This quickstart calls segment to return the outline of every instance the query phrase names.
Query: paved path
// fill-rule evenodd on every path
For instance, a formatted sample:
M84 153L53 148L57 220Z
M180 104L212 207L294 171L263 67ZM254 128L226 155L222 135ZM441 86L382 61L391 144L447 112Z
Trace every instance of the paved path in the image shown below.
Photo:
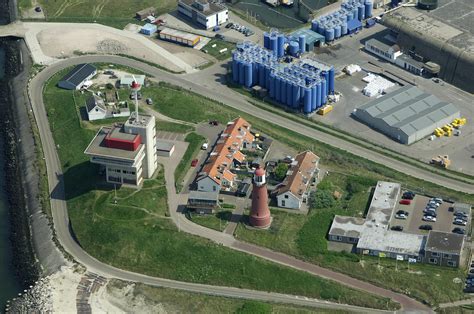
M472 298L453 302L447 303L445 303L439 304L439 308L447 308L456 307L464 305L474 305L474 299L471 297Z
M226 227L223 232L226 234L233 235L237 227L237 226L241 219L243 215L245 209L246 203L245 198L236 198L236 207L234 211L232 213L231 219L227 226Z

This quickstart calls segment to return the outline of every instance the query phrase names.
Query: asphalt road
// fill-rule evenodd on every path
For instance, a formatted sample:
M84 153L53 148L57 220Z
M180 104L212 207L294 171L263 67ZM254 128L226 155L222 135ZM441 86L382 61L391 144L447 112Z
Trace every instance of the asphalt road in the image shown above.
M113 62L128 65L123 61L128 59L113 60L103 57L92 60L77 59L65 61L48 67L31 80L28 90L33 112L38 126L43 148L47 168L49 188L51 195L51 207L56 237L67 252L79 263L87 267L89 271L108 278L115 278L127 281L144 283L150 285L226 297L249 299L322 308L340 309L348 311L378 313L383 311L324 301L297 296L238 288L190 283L148 276L119 269L103 263L89 255L74 239L68 215L65 197L64 185L61 166L52 134L50 130L42 95L44 83L53 75L61 69L80 62ZM178 219L178 225L181 231L199 234L207 229L200 226L184 222L182 226ZM228 236L228 244L232 243L233 238ZM142 63L142 67L148 67Z
M241 96L225 88L218 88L206 86L206 81L199 82L195 78L170 74L154 68L140 62L120 57L108 56L86 56L66 60L50 66L37 75L30 83L29 91L33 109L39 128L48 169L48 175L50 190L54 196L51 200L51 204L56 235L63 246L77 261L85 265L91 271L104 276L145 283L153 285L218 295L246 298L250 296L255 299L315 306L328 305L329 303L322 301L270 293L225 287L220 287L189 283L151 277L118 269L104 264L90 256L74 241L70 231L60 164L44 107L42 92L44 82L55 73L66 67L83 62L105 62L116 63L139 69L152 75L157 79L188 88L208 97L225 103L233 107L292 130L335 146L372 160L386 164L392 168L406 172L411 171L414 176L437 183L442 181L446 187L448 179L433 174L418 168L405 165L385 156L377 154L352 144L279 116L254 107ZM226 237L222 242L226 245L276 262L317 274L362 290L389 297L401 303L405 311L429 311L429 308L406 296L398 294L323 268L306 269L310 264L301 266L295 265L295 261L284 261L288 256L253 246L246 246L236 242L232 237ZM203 231L207 238L215 236L208 234L208 229L196 225L181 219L182 215L171 215L182 231L202 236ZM453 189L472 191L472 187L453 180L450 184ZM360 308L337 304L330 304L330 308L343 308L347 310L361 310ZM370 309L363 309L366 313ZM305 263L297 260L296 263Z

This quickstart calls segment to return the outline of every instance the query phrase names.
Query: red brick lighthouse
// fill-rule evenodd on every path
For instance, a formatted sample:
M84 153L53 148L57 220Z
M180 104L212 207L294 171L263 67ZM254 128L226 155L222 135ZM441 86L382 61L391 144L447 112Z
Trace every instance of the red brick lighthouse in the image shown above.
M270 212L268 206L268 198L266 182L265 177L265 171L260 167L256 169L254 176L252 196L252 205L249 222L254 227L264 229L270 227L271 223L271 219Z

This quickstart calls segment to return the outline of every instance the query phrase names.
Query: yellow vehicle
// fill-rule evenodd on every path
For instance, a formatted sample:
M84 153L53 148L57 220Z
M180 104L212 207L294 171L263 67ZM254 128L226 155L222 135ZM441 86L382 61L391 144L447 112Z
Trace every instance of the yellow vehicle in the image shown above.
M447 168L450 166L451 162L448 155L439 155L435 157L434 157L430 160L430 164L432 164L443 168Z
M331 111L333 110L333 106L331 105L327 105L323 107L318 110L317 113L321 115L325 115Z
M447 132L452 131L452 126L448 124L446 125L445 125L442 127L443 131Z
M440 128L436 128L433 133L436 137L440 137L444 135L445 132Z
M454 128L458 129L460 125L457 120L456 118L451 124Z

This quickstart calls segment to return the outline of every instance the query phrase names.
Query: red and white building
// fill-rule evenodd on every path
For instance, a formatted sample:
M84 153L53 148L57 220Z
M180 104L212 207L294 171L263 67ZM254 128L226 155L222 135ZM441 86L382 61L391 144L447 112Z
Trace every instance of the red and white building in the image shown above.
M231 171L231 167L242 164L245 160L245 156L240 149L248 149L252 147L254 141L254 137L250 130L251 125L245 120L239 117L233 121L229 122L226 128L221 134L213 150L207 160L201 172L196 180L197 184L197 190L205 192L218 192L222 189L228 189L234 186L237 175Z

